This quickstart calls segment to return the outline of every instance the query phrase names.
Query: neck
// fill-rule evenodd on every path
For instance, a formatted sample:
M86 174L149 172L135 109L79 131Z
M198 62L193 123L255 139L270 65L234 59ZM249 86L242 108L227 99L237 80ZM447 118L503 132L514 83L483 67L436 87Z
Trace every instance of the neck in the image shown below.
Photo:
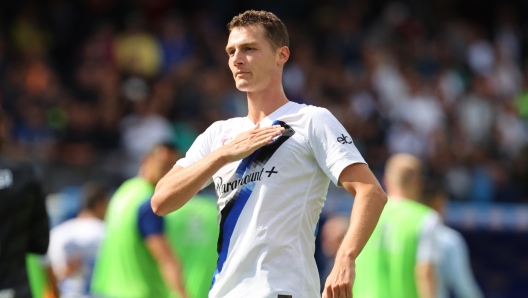
M151 184L154 185L156 185L157 182L155 182L152 176L152 175L149 174L148 171L143 170L145 169L140 169L139 174L138 172L138 177L145 180Z
M265 90L247 93L248 105L248 118L255 124L259 122L279 108L289 102L283 90L282 85L280 82L276 88L266 88Z
M82 209L77 216L77 218L99 218L93 211L85 209Z
M410 191L405 190L401 189L395 189L387 192L389 197L393 200L408 200L417 201L418 197L417 195Z

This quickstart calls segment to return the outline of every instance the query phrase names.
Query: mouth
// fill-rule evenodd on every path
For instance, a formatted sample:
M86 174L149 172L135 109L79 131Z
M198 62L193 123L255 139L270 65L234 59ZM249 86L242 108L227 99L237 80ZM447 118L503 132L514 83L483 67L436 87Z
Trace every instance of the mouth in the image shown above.
M238 71L238 73L237 71L235 75L236 77L246 75L250 73L248 72Z

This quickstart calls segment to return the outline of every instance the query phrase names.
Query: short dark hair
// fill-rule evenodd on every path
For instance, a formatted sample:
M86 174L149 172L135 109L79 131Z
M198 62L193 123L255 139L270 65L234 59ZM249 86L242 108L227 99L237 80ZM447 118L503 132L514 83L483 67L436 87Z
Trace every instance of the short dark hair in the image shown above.
M445 190L444 181L438 178L437 179L433 178L434 179L431 179L426 182L422 193L421 200L422 203L428 206L431 206L436 199L442 198L448 194Z
M87 182L82 188L82 201L83 209L90 210L94 210L100 202L108 201L109 197L109 193L108 188L104 187L96 182Z
M165 141L156 144L149 149L145 154L144 157L147 157L152 156L157 149L162 148L167 149L171 151L179 154L180 152L179 148L177 146L174 142L169 141Z
M236 16L228 23L227 27L230 33L234 28L241 27L246 27L258 25L262 25L266 31L266 36L274 49L284 46L289 46L289 36L285 25L275 14L265 11L248 10Z

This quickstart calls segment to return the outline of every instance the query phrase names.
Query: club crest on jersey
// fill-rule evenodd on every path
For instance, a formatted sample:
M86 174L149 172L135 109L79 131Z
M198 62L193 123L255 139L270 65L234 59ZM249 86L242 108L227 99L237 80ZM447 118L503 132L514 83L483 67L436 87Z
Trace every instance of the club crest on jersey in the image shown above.
M221 142L222 146L229 144L232 140L232 138L223 138Z

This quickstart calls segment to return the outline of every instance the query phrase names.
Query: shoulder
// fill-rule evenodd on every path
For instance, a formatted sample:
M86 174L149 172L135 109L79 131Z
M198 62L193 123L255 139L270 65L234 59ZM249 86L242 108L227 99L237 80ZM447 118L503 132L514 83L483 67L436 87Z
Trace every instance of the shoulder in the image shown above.
M152 211L151 207L151 203L150 199L142 203L141 204L139 208L139 212L142 213L148 212Z
M16 172L25 175L37 178L37 172L35 167L31 164L29 160L23 159L14 159L3 156L1 157L0 158L0 169L3 170L8 170L12 172Z
M426 224L434 226L443 226L441 218L439 214L434 210L426 206L422 207L426 207L420 211L424 214L423 217L423 221L422 219L423 224ZM423 204L417 203L418 204L422 205Z
M245 121L245 117L236 117L232 118L228 118L230 119L216 121L209 126L206 130L205 132L220 132L235 125L240 125Z
M69 219L59 224L50 230L50 235L52 238L57 237L63 237L76 230L76 220L74 219Z
M148 221L153 219L154 218L155 220L163 218L155 214L152 209L151 204L151 200L149 199L143 202L142 202L138 209L137 208L138 212L137 214L140 221L142 220L146 220Z
M312 119L322 119L330 117L335 118L331 112L328 109L321 107L310 105L298 104L299 112L304 114Z
M439 230L440 239L444 242L453 245L464 245L465 243L464 239L461 233L450 227L443 225L442 226Z

